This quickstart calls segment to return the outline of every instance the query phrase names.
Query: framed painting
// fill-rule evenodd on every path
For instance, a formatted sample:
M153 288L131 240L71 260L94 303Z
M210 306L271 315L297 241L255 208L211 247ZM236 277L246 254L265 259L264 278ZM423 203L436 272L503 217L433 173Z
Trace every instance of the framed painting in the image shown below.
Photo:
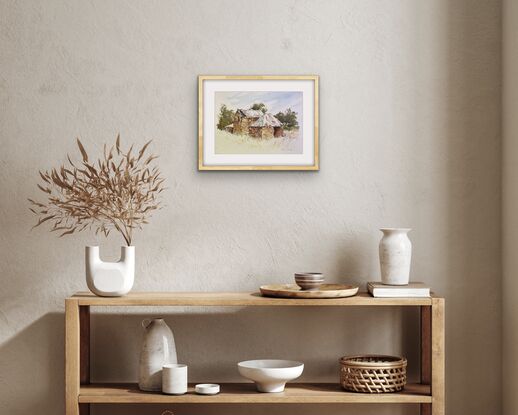
M199 170L319 170L318 109L318 76L199 76L199 141L198 164Z

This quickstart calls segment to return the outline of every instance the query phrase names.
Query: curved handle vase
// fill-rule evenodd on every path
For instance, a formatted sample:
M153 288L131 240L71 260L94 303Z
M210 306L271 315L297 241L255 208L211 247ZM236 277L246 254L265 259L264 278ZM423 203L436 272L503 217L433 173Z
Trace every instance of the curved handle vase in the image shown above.
M127 294L131 289L134 283L135 263L135 246L125 246L121 247L121 256L119 262L105 262L100 259L98 246L88 246L85 251L86 267L86 277L88 288L95 294L99 296L115 297Z
M162 318L156 318L151 320L147 319L142 322L145 331L143 339L139 362L139 378L138 385L141 390L148 391L162 391L162 369L165 364L177 364L177 358L176 349L172 331Z
M383 235L379 245L380 264L381 272L381 279L383 284L392 285L407 285L409 282L412 248L412 244L407 235L411 229L407 228L381 228Z

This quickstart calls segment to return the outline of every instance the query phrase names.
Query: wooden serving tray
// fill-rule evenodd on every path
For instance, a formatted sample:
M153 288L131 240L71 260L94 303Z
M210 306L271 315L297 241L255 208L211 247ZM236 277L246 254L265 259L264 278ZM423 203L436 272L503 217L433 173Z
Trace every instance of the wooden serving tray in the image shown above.
M335 284L322 284L319 288L319 290L302 290L297 284L275 284L271 285L264 285L260 287L261 295L270 297L293 298L337 298L348 297L356 295L359 288L358 286Z

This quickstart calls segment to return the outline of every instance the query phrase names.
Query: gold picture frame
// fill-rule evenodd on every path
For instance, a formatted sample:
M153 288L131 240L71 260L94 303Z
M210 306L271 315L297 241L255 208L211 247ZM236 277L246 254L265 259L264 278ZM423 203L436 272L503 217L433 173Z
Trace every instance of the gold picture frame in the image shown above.
M235 75L231 76L223 75L200 75L198 78L198 170L203 171L230 171L243 170L253 171L257 170L272 171L319 171L319 75L262 75L257 76L251 75ZM227 163L211 164L205 160L205 151L206 146L204 134L204 123L205 125L204 113L205 83L208 81L307 81L313 83L312 89L312 106L313 114L310 132L312 132L313 138L309 137L310 148L311 152L304 154L305 159L312 156L311 163L297 164L288 163L270 164L265 164L264 160L262 164L246 163L240 164ZM259 157L267 158L268 154L261 154ZM238 153L231 155L235 157L242 155ZM214 131L214 136L212 140L216 140ZM298 130L298 125L295 125Z

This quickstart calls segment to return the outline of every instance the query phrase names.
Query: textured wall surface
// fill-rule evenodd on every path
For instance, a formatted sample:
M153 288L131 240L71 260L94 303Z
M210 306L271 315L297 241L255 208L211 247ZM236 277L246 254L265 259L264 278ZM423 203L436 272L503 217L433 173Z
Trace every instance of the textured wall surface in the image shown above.
M124 141L141 144L151 137L169 187L164 208L136 238L137 266L135 290L254 290L261 284L289 280L296 270L323 270L331 280L364 282L378 277L377 248L380 226L409 226L414 247L412 279L425 281L447 298L447 413L479 415L500 413L501 286L500 279L500 4L499 0L276 1L16 1L0 0L0 191L0 262L2 268L0 298L0 413L14 415L63 413L63 298L85 287L83 246L100 243L107 259L115 259L121 239L96 240L91 234L58 239L43 229L30 230L33 221L25 198L36 196L37 171L64 161L66 152L76 152L74 138L79 135L92 154L120 133ZM358 352L402 353L409 357L411 377L417 374L417 315L413 310L363 309L331 310L182 309L162 310L175 333L180 360L190 365L192 381L237 380L236 360L273 356L305 360L305 380L337 380L337 357ZM317 173L199 173L197 169L197 74L319 74L321 78L321 171ZM134 380L141 332L139 322L150 310L142 309L122 317L112 310L94 317L94 380ZM341 407L297 408L297 413L346 414L417 413L417 407ZM243 406L210 408L176 407L176 414L242 414ZM98 408L96 414L160 414L163 407ZM249 414L280 413L282 408L245 408Z

